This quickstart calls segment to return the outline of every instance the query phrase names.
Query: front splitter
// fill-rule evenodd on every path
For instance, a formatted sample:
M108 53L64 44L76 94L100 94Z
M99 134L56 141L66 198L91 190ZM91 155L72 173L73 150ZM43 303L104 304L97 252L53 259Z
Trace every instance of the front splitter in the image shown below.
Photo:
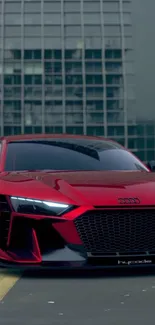
M3 267L11 268L34 269L78 269L95 269L114 268L118 268L141 267L148 267L155 266L155 255L146 255L142 254L137 255L111 256L94 256L86 252L82 246L76 246L70 245L63 248L52 251L49 251L43 254L41 262L34 261L32 262L27 260L19 263L18 260L9 261L0 258L0 266ZM20 257L20 261L22 261L22 254Z

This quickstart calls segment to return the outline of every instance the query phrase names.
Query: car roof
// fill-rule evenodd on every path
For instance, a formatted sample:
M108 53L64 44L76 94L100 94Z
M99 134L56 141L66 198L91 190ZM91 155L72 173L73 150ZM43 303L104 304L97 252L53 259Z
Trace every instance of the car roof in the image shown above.
M4 140L8 142L11 142L27 140L47 139L52 139L57 138L62 139L60 138L67 139L80 139L95 140L95 139L97 140L112 141L112 140L102 137L92 136L80 135L62 134L27 134L25 135L16 135L6 136L0 137L0 141Z

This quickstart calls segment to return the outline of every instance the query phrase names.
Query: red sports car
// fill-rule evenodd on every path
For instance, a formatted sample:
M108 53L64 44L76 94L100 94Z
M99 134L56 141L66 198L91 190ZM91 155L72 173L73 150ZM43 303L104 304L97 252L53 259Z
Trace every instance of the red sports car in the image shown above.
M77 136L69 135L25 135L0 138L0 261L2 266L47 267L67 267L77 268L106 267L132 265L146 265L155 264L155 174L150 172L154 170L154 163L150 164L151 170L132 154L120 145L112 141L98 137Z

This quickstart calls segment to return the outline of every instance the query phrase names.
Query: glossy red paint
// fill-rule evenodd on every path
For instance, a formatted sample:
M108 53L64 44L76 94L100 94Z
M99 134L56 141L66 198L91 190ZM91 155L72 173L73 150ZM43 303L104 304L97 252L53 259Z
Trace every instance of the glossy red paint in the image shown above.
M34 199L47 200L57 202L80 206L111 206L116 206L118 203L118 198L123 197L134 197L138 196L141 202L141 205L146 205L155 204L155 174L143 172L104 172L65 172L61 173L53 172L47 174L46 172L18 173L7 173L7 175L1 173L0 178L0 183L1 193L10 196L14 196L25 197ZM37 178L39 175L39 181Z
M40 245L37 231L42 232L42 226L41 221L50 222L49 228L53 229L53 239L55 235L54 230L60 237L60 242L62 239L65 245L72 245L83 246L83 245L73 221L79 216L90 210L96 210L106 208L111 208L120 209L118 198L127 198L131 197L138 198L140 202L139 208L146 207L155 207L155 174L147 172L125 172L123 171L119 172L115 171L111 172L103 171L85 172L43 172L39 171L31 172L5 172L4 169L8 142L29 139L56 138L66 137L75 138L77 136L65 135L24 135L20 136L1 137L2 145L0 159L0 194L5 196L8 202L10 209L10 220L7 241L5 247L0 248L0 259L18 263L42 263L42 258L43 244ZM57 216L50 216L33 214L19 213L14 211L10 200L10 196L29 198L64 203L75 207L69 212L64 213L61 217ZM20 246L14 248L11 243L11 238L13 230L13 225L16 219L23 220L23 222L28 221L26 225L30 233L32 244L28 247L27 252L24 245L20 250ZM89 138L85 136L78 136L78 138ZM123 207L129 209L130 204ZM26 236L23 229L23 236ZM91 140L95 137L89 137ZM17 242L15 246L19 246ZM18 232L20 235L20 228ZM38 223L40 228L38 229Z
M36 233L36 232L33 228L32 230L32 245L33 243L32 252L34 257L37 262L41 262L41 254L37 238Z
M68 221L61 223L57 223L53 224L53 227L59 232L66 242L66 243L71 244L78 245L82 245L82 242L75 227L73 223L73 221L69 220Z

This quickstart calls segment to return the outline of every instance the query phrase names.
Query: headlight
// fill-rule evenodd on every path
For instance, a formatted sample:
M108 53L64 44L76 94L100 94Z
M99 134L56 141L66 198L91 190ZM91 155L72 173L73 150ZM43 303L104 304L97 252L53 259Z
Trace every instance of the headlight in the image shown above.
M56 216L61 214L67 210L68 210L72 207L70 205L56 202L45 201L34 199L20 197L16 197L12 196L10 197L12 205L15 211L19 213L33 214L52 215Z

